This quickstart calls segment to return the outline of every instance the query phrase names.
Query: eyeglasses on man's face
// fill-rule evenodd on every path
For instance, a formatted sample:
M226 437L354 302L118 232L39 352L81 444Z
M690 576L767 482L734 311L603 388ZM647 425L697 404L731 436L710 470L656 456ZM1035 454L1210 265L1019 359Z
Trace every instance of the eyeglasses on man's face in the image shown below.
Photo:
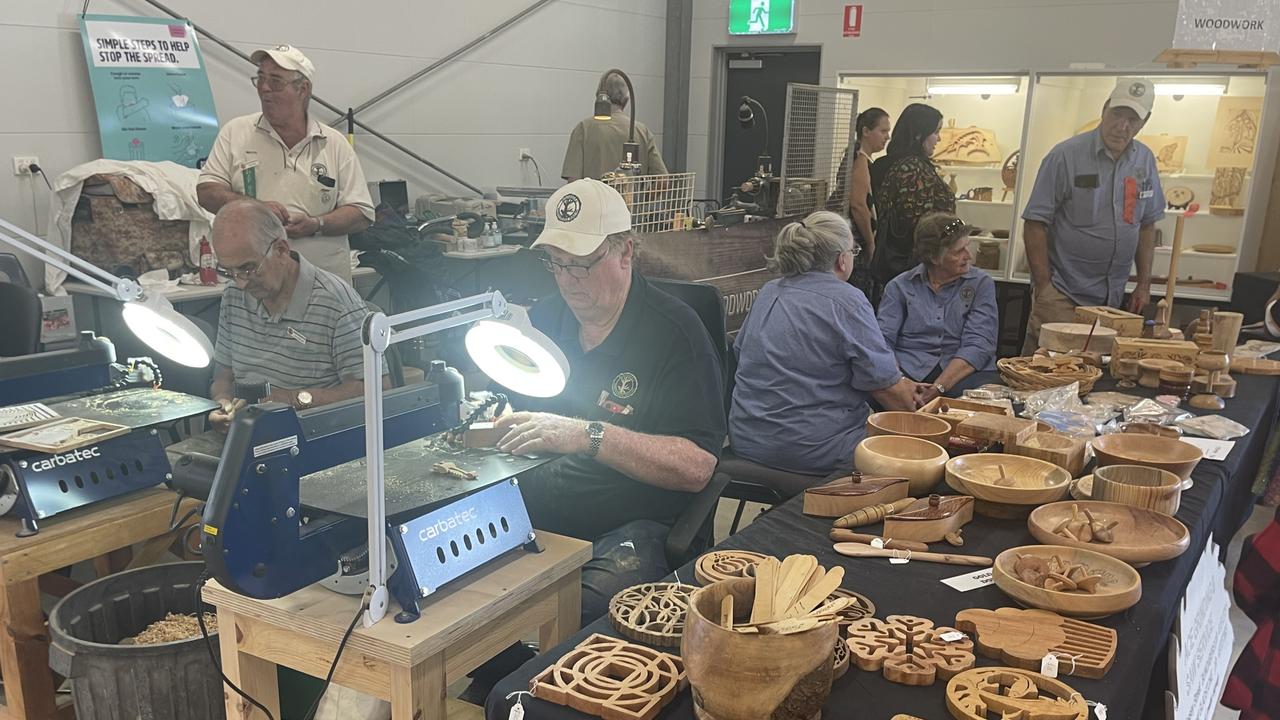
M273 92L277 92L281 91L290 85L294 85L300 83L302 79L297 77L291 78L287 78L258 74L250 78L254 87L258 89L266 88Z
M607 256L612 249L612 245L607 250L594 260L586 264L576 264L572 263L566 264L559 263L544 255L541 260L545 269L555 275L566 274L575 279L582 280L587 278L592 268Z
M220 265L215 265L215 272L219 275L227 279L235 281L246 280L257 276L268 258L276 241L274 241L268 246L267 250L256 264L251 267L246 264L236 268L226 268Z

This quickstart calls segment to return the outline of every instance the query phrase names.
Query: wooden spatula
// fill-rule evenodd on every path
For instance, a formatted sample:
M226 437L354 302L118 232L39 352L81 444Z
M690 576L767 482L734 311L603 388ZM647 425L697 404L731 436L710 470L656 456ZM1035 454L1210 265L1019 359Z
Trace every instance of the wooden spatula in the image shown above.
M756 587L750 620L753 624L766 622L773 619L773 603L779 566L778 559L771 557L767 557L756 566Z
M831 593L841 585L844 575L844 567L837 566L830 571L811 589L786 611L784 617L791 618L802 616L807 614L829 597Z

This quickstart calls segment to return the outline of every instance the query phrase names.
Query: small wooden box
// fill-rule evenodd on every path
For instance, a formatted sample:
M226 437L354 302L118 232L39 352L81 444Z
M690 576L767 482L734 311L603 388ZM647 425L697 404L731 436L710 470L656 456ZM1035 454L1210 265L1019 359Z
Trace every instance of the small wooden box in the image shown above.
M1118 378L1119 359L1167 359L1176 361L1191 367L1195 366L1199 351L1195 343L1182 340L1161 340L1142 338L1116 337L1114 341L1110 370L1113 378Z
M464 446L468 448L490 448L495 447L498 441L504 436L506 431L496 428L494 422L476 422L469 427L464 436Z
M962 436L1001 443L1005 445L1006 449L1019 444L1038 429L1038 421L984 413L980 413L964 420L957 426L956 433Z
M1083 441L1061 433L1040 431L1032 433L1019 443L1010 447L1006 447L1007 452L1050 462L1066 470L1074 478L1081 474L1085 460L1085 445Z
M1012 406L960 398L937 397L917 410L917 412L935 415L951 424L953 433L961 422L976 413L984 413L1009 416L1013 415ZM951 412L943 413L941 409L945 405Z
M1105 306L1081 306L1076 308L1074 319L1076 323L1092 324L1096 320L1100 321L1100 326L1115 330L1119 337L1139 338L1142 334L1144 323L1143 316L1113 308Z

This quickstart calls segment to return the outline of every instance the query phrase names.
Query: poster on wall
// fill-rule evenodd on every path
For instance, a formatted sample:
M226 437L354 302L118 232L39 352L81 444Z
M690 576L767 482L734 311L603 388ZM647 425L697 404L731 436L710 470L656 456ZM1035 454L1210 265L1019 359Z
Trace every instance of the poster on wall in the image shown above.
M1207 165L1217 168L1251 168L1260 131L1263 97L1226 96L1220 99L1211 136Z
M96 110L104 159L120 160L170 161L190 167L207 157L219 127L204 63L192 25L180 20L102 15L81 16L81 32Z

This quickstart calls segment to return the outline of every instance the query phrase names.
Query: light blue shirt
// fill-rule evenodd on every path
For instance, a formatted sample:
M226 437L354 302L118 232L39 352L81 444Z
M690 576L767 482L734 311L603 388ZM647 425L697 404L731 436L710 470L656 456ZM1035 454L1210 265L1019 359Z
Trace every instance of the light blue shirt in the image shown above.
M982 270L975 268L935 292L929 282L925 266L921 264L895 277L888 283L878 310L878 321L886 341L895 353L899 366L906 375L921 382L938 366L944 369L953 358L960 358L979 371L994 369L998 317L994 280Z
M865 435L868 393L890 387L903 377L878 327L872 309L863 292L830 273L817 271L773 280L762 288L735 342L738 364L729 419L730 446L737 455L764 465L793 472L820 475L850 465L854 447Z
M1156 222L1163 217L1165 202L1153 152L1135 139L1116 161L1109 156L1098 129L1062 141L1050 151L1040 167L1022 219L1044 223L1048 227L1051 280L1054 286L1078 305L1120 305L1137 249L1140 226ZM1131 212L1125 213L1126 185L1132 185L1135 195Z

